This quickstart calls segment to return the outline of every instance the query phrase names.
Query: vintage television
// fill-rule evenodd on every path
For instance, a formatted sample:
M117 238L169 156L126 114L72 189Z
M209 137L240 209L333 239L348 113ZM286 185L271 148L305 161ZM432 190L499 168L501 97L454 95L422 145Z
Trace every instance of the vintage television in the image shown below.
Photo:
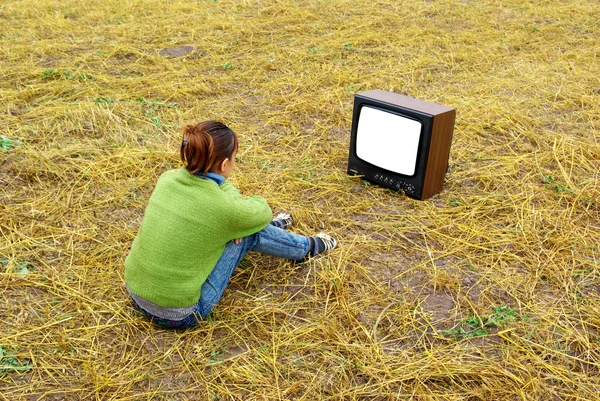
M422 201L441 191L446 173L455 119L455 109L387 91L377 90L355 93L348 168L348 174L361 176L366 180L394 190L402 191L407 195Z

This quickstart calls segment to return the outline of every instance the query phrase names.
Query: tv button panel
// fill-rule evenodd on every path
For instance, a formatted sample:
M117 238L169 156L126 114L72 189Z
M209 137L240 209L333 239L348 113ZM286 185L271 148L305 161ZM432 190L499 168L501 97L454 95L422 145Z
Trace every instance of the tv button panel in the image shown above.
M395 188L398 190L402 189L405 193L412 194L414 194L416 189L414 185L404 182L400 181L396 183Z
M401 181L394 181L393 179L386 176L382 174L377 174L373 177L377 180L392 188L394 188L397 190L402 190L406 193L410 194L414 194L416 189L414 185Z

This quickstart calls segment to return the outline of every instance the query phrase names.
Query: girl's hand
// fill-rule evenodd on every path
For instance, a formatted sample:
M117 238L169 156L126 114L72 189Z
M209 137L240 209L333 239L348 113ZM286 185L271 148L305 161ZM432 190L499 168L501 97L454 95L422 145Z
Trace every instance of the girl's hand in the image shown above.
M237 238L232 241L236 244L239 244L241 242L242 238Z

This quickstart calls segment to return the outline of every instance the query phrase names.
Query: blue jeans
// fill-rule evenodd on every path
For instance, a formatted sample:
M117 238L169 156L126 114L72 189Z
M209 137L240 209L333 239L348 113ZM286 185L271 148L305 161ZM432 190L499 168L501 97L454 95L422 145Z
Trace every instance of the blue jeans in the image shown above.
M201 288L201 294L194 313L182 320L176 321L160 318L149 313L142 309L136 304L139 309L154 322L163 327L182 329L195 326L210 313L221 298L235 269L247 253L251 251L298 261L304 259L308 251L309 244L307 237L286 231L269 224L264 230L243 238L240 243L236 244L232 241L227 243L223 253L214 268Z

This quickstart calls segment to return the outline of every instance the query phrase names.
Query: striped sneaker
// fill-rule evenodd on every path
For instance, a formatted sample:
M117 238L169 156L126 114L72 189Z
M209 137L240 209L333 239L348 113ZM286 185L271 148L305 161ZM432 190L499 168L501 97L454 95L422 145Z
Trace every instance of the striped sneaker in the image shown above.
M291 228L293 224L293 217L291 214L287 213L280 213L269 223L274 226L282 229L287 230Z
M313 237L308 237L309 241L309 250L307 255L313 257L319 254L321 254L335 248L337 246L337 242L334 238L327 234L323 233L320 233Z

